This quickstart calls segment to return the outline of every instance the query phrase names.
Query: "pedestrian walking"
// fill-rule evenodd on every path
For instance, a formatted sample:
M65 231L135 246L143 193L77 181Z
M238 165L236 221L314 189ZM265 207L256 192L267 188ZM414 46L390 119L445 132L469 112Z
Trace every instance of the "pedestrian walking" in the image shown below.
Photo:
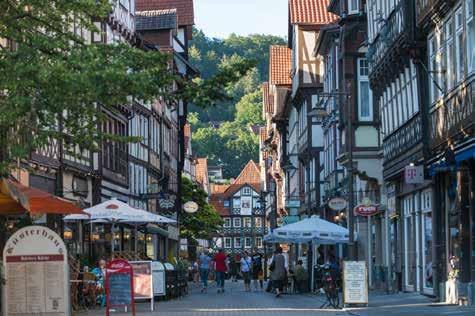
M198 260L195 260L192 265L192 269L191 270L193 283L198 284L199 282L199 277L200 279L199 272L199 265Z
M231 283L235 281L237 272L236 263L233 255L229 254L228 257L228 264L229 268L228 272Z
M252 257L252 278L254 286L255 291L258 291L258 284L261 285L259 286L260 290L263 290L263 269L262 265L263 259L262 254L259 253L257 248L254 248L254 253Z
M208 249L205 249L201 255L200 254L199 260L200 280L201 278L202 287L201 292L206 292L207 290L209 272L211 259L208 254Z
M221 247L218 252L214 257L215 270L216 274L216 281L218 290L216 291L219 293L223 293L224 291L225 277L226 272L229 270L228 265L227 257L224 252L224 251Z
M244 280L245 289L246 293L251 291L251 285L250 287L251 279L250 281L251 275L252 263L252 259L247 251L245 251L240 261L241 265L241 270L242 276Z
M287 274L284 255L282 253L282 249L279 245L276 250L272 261L270 265L271 276L272 284L276 291L276 297L280 297L283 291L284 286L286 282Z

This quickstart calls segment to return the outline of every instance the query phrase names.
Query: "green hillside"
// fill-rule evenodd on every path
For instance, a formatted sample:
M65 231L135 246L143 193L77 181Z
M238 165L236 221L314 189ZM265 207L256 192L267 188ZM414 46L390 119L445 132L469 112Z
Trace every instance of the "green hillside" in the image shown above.
M247 162L251 159L258 161L259 140L257 135L251 133L251 126L262 124L261 111L262 98L260 84L268 79L269 46L274 45L286 45L285 39L279 37L267 35L260 35L238 36L233 34L225 39L208 38L201 30L194 30L194 35L190 50L190 60L200 71L203 78L211 77L222 66L235 60L244 59L250 59L256 61L256 67L229 89L228 93L232 99L218 104L214 107L202 108L190 106L190 115L189 119L193 129L193 148L199 157L209 157L209 165L223 165L225 177L236 177Z

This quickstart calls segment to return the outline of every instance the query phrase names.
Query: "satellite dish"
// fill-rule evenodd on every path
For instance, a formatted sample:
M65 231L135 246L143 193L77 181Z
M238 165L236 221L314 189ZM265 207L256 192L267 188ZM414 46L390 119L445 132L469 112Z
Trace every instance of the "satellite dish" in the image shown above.
M196 213L198 211L199 207L197 203L193 201L188 201L190 202L186 202L183 206L183 208L186 213L191 213L189 214Z

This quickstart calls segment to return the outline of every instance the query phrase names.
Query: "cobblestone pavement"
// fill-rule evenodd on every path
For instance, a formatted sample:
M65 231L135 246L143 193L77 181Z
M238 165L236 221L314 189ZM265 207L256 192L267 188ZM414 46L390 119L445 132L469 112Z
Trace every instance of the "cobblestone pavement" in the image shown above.
M259 291L250 293L244 292L242 283L231 283L226 284L227 289L225 293L217 294L215 286L211 285L207 293L201 293L196 285L191 285L190 294L184 298L165 302L157 302L155 306L155 312L150 312L150 304L137 304L137 315L196 316L251 316L255 315L264 316L296 315L300 316L335 315L367 316L392 315L415 315L419 316L440 315L458 316L465 315L475 315L475 307L468 307L448 306L437 304L433 304L429 298L420 295L412 294L382 295L374 295L370 297L370 306L366 308L351 308L339 310L319 309L324 301L322 297L310 295L285 295L280 298L276 298L271 294ZM105 310L95 310L80 314L80 316L94 316L105 315ZM123 313L110 313L114 316L128 315Z

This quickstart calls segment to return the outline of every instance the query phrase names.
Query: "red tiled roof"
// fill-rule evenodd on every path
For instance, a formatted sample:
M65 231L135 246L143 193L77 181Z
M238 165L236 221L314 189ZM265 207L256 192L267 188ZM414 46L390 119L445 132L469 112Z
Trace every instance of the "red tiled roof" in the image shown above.
M191 140L191 135L192 135L191 131L191 127L190 124L185 124L184 127L184 139L185 153L188 149L188 147Z
M207 185L208 183L208 167L207 158L198 158L196 161L196 181L203 185Z
M290 24L301 24L322 25L330 23L337 19L337 16L327 11L329 0L289 0Z
M274 85L291 85L291 50L287 46L279 45L274 45L270 47L270 72L269 77L270 79L269 84Z
M164 10L169 9L176 9L178 17L178 26L189 26L194 25L194 13L193 0L136 0L136 11Z
M246 185L251 186L255 191L260 192L260 168L255 162L251 160L243 169L240 174L233 182L231 185L227 185L211 184L211 195L210 202L215 208L219 215L224 216L230 216L230 208L224 208L224 200L227 199L241 188Z

